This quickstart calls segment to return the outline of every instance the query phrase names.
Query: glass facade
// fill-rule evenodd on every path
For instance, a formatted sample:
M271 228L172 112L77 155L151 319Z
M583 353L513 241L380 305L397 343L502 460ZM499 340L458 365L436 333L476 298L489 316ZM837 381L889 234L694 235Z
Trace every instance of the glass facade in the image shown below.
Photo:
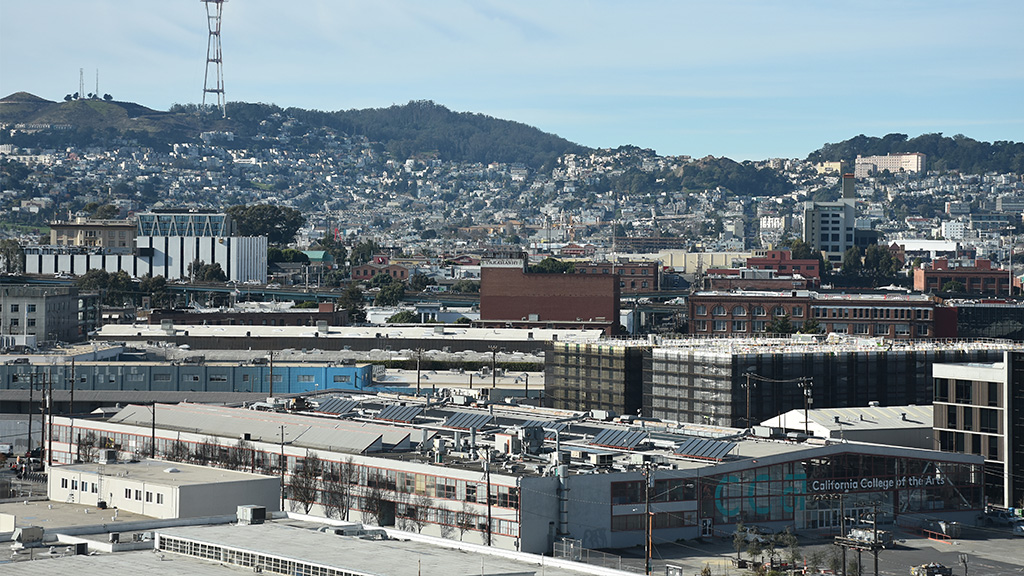
M698 518L711 519L715 525L780 522L799 530L838 527L843 513L849 518L871 512L877 502L879 511L896 516L907 514L917 515L981 509L983 505L982 485L983 467L979 464L944 462L904 457L855 453L839 453L816 458L786 462L707 476L656 480L651 491L652 510L656 527L665 528L696 525ZM613 506L624 504L644 504L644 481L611 483L611 502ZM631 513L612 517L612 531L643 530L642 514ZM657 503L686 502L696 500L696 510L662 511ZM637 528L631 516L638 516L640 524Z
M609 410L619 414L637 415L642 405L643 368L642 370L644 347L612 344L585 344L553 342L546 347L545 385L546 405L553 408L585 411L590 410Z

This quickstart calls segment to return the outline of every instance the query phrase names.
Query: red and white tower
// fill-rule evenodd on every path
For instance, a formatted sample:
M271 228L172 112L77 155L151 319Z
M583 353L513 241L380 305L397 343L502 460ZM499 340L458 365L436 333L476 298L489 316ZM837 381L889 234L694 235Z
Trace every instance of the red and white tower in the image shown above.
M226 106L222 64L223 63L221 48L221 23L223 3L228 0L200 0L205 4L207 13L209 31L206 68L204 79L203 99L202 103L205 107L207 93L216 95L217 105L226 119ZM211 81L211 65L214 69Z

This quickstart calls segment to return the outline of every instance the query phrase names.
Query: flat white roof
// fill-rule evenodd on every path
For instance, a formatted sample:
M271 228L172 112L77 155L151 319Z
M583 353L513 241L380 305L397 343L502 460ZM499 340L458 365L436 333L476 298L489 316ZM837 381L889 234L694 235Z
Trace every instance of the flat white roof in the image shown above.
M604 334L601 330L564 330L540 328L530 329L488 328L477 328L449 325L434 327L412 326L383 326L329 327L328 333L318 333L316 326L256 326L234 325L191 325L175 324L173 331L163 330L159 324L108 324L99 329L99 336L113 339L142 337L159 340L171 336L183 336L186 329L192 337L245 338L292 337L314 337L336 339L358 338L419 339L432 339L442 341L486 340L509 341L535 341L539 344L551 340L596 341Z
M175 487L256 480L277 479L277 477L238 471L153 459L148 459L137 462L120 463L103 465L103 475L107 477L123 477L137 481ZM99 474L99 466L96 462L53 466L54 473L73 471L85 474ZM171 468L176 472L168 472Z

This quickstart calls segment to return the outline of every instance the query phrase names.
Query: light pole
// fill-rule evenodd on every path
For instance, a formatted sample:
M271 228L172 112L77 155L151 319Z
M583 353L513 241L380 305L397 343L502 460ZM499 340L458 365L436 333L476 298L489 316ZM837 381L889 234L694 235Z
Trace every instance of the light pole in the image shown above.
M808 405L813 401L812 394L813 381L808 378L801 378L798 382L798 386L802 389L804 401L804 413L805 435L809 437Z
M492 364L491 368L492 376L492 388L496 388L496 353L499 347L495 345L489 345L488 347L492 354Z
M748 430L751 426L751 406L750 391L752 387L756 387L757 383L752 380L754 367L749 367L745 373L745 381L742 385L746 390L746 416L745 423Z
M419 348L415 351L417 352L416 363L417 374L416 389L416 396L419 396L421 391L421 364L422 348Z

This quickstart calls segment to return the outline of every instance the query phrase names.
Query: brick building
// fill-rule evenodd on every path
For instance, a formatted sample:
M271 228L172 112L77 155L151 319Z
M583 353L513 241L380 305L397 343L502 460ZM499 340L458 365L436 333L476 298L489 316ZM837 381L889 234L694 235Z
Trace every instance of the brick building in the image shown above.
M659 261L630 261L624 260L615 262L604 262L576 263L575 268L576 274L603 275L616 275L619 279L619 287L622 292L632 293L658 291L660 287L660 271L661 265Z
M810 319L816 320L822 332L848 334L859 336L907 339L934 336L934 302L929 296L897 294L823 294L811 291L704 292L695 293L689 297L690 335L739 336L765 333L773 319L787 316L795 329L799 329Z
M951 261L945 258L941 258L914 270L914 290L922 292L938 292L949 282L958 282L963 285L963 292L975 294L1009 294L1010 276L1007 270L992 268L991 262L986 259L977 259L973 261Z
M505 324L544 327L584 326L599 327L610 334L618 331L620 290L618 279L610 274L560 274L526 273L525 258L485 260L481 265L480 322L484 325Z
M819 261L815 259L793 259L791 250L770 250L763 256L747 258L746 264L748 268L764 270L776 270L780 275L792 275L797 274L806 278L820 279Z

